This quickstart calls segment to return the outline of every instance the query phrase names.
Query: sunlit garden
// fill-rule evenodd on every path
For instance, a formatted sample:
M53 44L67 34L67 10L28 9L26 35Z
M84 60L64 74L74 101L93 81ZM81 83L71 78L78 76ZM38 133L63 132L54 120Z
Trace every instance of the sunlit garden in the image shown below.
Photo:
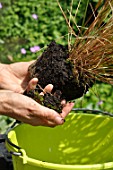
M0 62L8 64L22 61L28 61L37 59L38 55L39 57L47 47L50 42L54 40L58 43L63 45L68 46L68 37L69 33L68 24L66 23L66 19L62 13L57 1L53 0L17 0L19 1L13 0L1 0L0 3ZM94 86L90 88L88 92L78 99L75 100L75 108L82 108L95 110L99 110L111 113L113 113L113 89L112 85L98 81L97 81ZM72 0L66 0L64 1L60 0L59 2L61 6L67 17L71 17L69 11L72 10L72 13L75 18L76 24L72 22L73 28L77 35L80 29L88 29L85 25L86 22L92 14L94 9L96 7L98 0L74 0L73 3L73 9L71 4ZM0 116L0 133L5 131L8 126L12 123L13 119L5 116Z

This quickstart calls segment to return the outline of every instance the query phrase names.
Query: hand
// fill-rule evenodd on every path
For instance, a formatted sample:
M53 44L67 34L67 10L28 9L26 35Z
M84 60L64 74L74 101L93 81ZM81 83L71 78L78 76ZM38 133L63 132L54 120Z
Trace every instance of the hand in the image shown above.
M74 103L66 103L64 107L61 114L59 114L55 111L46 107L43 106L36 102L32 99L28 97L21 94L6 90L1 90L0 95L0 113L7 116L11 117L25 123L27 123L34 126L38 126L38 125L54 127L54 126L63 124L65 118L71 110L74 105ZM47 86L46 89L44 90L47 90Z
M53 127L57 125L63 124L65 118L74 106L74 103L67 103L64 101L62 101L63 106L62 113L60 114L53 110L43 106L36 102L32 99L19 93L23 93L27 88L28 91L35 88L38 81L38 79L34 78L31 81L28 75L28 68L34 60L30 62L24 62L16 63L8 65L4 64L0 64L0 90L1 88L0 92L0 114L4 114L5 115L21 121L22 122L30 124L36 126L38 125L49 126ZM50 92L53 86L49 85L45 87L44 91Z
M29 62L20 62L12 64L0 64L0 89L10 90L18 93L23 93L26 89L28 85L29 80L30 80L28 73L28 67L35 61L31 61Z
M60 114L53 110L43 106L43 108L44 109L40 110L44 112L41 114L40 115L38 121L39 119L39 123L36 118L37 118L37 114L35 119L35 116L34 119L33 124L30 124L35 126L36 125L49 126L53 127L57 125L63 124L65 122L65 118L69 113L72 109L74 105L74 103L66 103L65 99L64 101L63 99L61 103L63 107L62 112L61 114L60 112ZM42 90L45 91L43 92L45 93L41 92L41 93L39 94L44 95L46 92L51 93L52 89L53 89L53 85L51 84L48 85ZM34 82L32 79L28 86L28 90L27 88L28 92L30 89L35 89L36 87L36 80L37 82L36 78L34 78Z

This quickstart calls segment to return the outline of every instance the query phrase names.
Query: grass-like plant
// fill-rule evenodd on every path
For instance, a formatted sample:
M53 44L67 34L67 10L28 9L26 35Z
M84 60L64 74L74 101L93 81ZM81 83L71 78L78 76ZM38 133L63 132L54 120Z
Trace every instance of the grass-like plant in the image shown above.
M75 37L75 42L69 54L69 58L73 63L74 66L73 71L76 76L79 82L79 75L82 75L87 78L91 81L96 79L100 81L105 82L112 84L113 84L113 0L106 0L104 5L102 7L92 23L89 27L84 33L82 37L78 35L78 36Z
M46 101L49 100L48 96L51 98L53 95L53 103L57 102L56 97L61 100L63 98L67 100L70 100L78 98L88 91L89 88L94 84L95 84L96 80L103 82L110 83L108 84L113 84L113 0L106 0L103 4L103 0L99 0L99 1L96 7L96 11L98 8L98 12L97 16L92 8L92 11L94 18L93 22L89 26L84 32L81 26L81 29L77 26L75 21L73 19L72 12L72 4L71 9L69 12L70 16L68 20L62 8L58 2L60 8L63 14L69 29L68 49L64 48L64 46L52 42L37 61L30 66L29 71L31 77L38 77L39 81L39 84L42 88L40 89L37 85L38 93L45 86L50 83L54 84L54 89L51 95L49 94L45 100L44 105L51 107L52 101L50 98L50 103ZM77 36L71 24L71 20L73 20L79 31L79 33ZM71 41L74 35L74 43ZM58 108L58 105L56 103L56 108ZM36 89L35 92L36 95ZM73 5L73 0L72 1Z

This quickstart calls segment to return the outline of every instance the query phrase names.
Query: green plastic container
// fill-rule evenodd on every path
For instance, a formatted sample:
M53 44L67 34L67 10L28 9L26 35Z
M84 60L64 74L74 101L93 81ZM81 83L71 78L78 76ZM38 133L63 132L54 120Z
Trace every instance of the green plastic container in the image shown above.
M44 127L39 126L35 127L25 124L19 125L12 130L8 133L8 137L10 141L21 148L20 150L16 148L7 142L6 143L7 149L17 155L22 154L18 156L13 155L14 170L73 170L89 170L106 169L113 170L113 118L105 116L89 114L78 114L70 113L65 122L63 126L58 126L54 128Z

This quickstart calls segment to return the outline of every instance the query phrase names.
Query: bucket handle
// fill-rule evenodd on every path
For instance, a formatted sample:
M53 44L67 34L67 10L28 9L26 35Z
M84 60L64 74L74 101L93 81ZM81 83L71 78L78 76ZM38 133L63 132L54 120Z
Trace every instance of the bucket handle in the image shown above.
M18 146L11 142L9 138L7 137L9 136L6 136L6 140L8 144L19 150L22 148ZM10 151L9 153L12 155L19 156L23 155L21 154L23 153L19 151L19 152Z
M92 109L82 108L73 108L72 111L76 112L83 111L81 112L86 112L87 114L91 114L89 113L94 114L100 115L99 114L108 116L113 117L113 113L112 113L105 111Z
M19 150L21 150L21 147L16 145L10 141L10 139L8 137L8 132L14 128L17 124L21 123L21 122L17 120L11 125L13 126L9 127L4 135L5 135L5 139L9 145L10 145ZM9 153L12 155L19 156L23 155L21 154L23 153L19 151L19 152L10 151Z

